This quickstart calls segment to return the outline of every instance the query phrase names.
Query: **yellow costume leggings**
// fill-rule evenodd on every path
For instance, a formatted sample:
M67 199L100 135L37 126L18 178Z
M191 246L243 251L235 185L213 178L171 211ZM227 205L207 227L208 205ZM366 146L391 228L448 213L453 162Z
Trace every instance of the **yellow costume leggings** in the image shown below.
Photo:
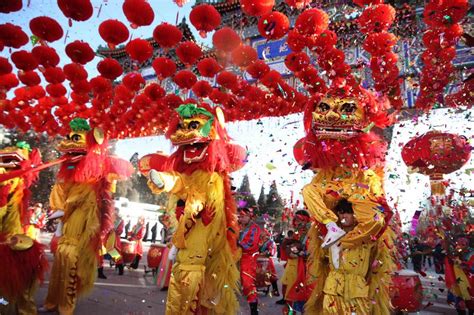
M203 289L204 280L205 266L201 265L191 265L175 264L170 280L168 292L168 297L166 305L166 315L179 315L196 314L199 306L199 296L198 298L199 291Z
M358 315L370 315L370 302L368 298L354 298L348 301L346 301L343 297L339 296L332 295L326 294L323 301L323 315L336 315L349 314L349 315L354 313Z
M35 294L39 284L35 278L29 287L28 287L16 301L8 301L11 303L4 305L0 304L0 314L5 315L33 315L37 314L37 310L35 300Z

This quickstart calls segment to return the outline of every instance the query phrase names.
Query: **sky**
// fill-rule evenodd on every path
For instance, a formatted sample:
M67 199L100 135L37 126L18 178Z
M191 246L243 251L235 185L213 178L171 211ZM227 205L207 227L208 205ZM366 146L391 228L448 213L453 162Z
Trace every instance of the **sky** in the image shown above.
M248 163L244 168L233 174L234 186L239 186L244 175L249 175L252 193L257 197L263 184L266 194L270 183L275 180L283 197L289 199L292 194L297 199L303 186L311 180L312 175L311 171L302 171L300 166L294 161L292 151L294 143L304 136L301 115L296 114L280 118L267 118L257 121L230 123L227 127L230 134L236 142L246 147L249 153ZM392 144L387 157L385 188L389 204L397 203L403 221L410 221L414 212L425 207L429 191L428 177L417 174L409 175L400 155L401 148L410 138L423 133L432 128L442 131L454 132L465 135L473 143L474 131L472 131L474 110L462 113L444 109L434 111L427 117L420 117L417 122L409 121L395 126ZM128 25L121 7L123 1L113 0L93 0L94 15L86 22L73 22L71 28L57 5L57 0L24 1L24 7L21 11L6 15L0 13L0 23L9 22L21 26L27 34L31 35L28 24L32 18L44 15L55 18L63 27L64 32L67 36L51 44L61 56L60 67L71 62L64 52L64 46L75 40L85 40L94 49L106 43L99 37L97 29L101 21L108 19L118 19ZM193 1L180 8L170 0L149 0L155 12L155 19L152 25L133 30L129 28L132 38L140 37L145 38L151 37L154 27L164 21L175 24L176 20L180 21L184 16L188 17ZM169 154L172 149L170 143L163 137L148 137L118 141L115 153L124 158L129 158L137 151L140 156L160 150ZM457 189L464 187L473 190L474 184L472 177L474 163L472 158L463 169L445 177L452 181L451 186ZM86 66L90 77L97 75L96 65L102 59L97 57ZM0 55L7 57L13 52L7 48ZM32 46L28 44L21 49L31 50ZM199 36L192 27L196 38L200 40ZM208 42L212 34L208 34ZM26 2L30 2L28 8Z

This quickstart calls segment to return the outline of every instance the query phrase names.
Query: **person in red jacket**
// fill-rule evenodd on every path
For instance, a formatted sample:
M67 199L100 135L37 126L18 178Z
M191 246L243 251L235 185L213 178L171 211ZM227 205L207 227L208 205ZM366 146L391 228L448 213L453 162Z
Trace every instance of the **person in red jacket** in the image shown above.
M259 253L260 228L257 224L253 222L252 217L253 214L251 209L245 208L238 209L238 221L241 229L238 244L242 252L240 263L241 282L243 289L243 293L246 297L250 307L251 315L258 315L258 298L256 286L256 278L257 260Z
M133 227L129 234L129 238L128 236L129 241L134 241L135 243L135 252L136 254L135 259L130 266L131 268L136 269L138 268L139 261L140 261L143 254L142 238L143 238L145 227L145 219L142 215L138 220L137 224Z

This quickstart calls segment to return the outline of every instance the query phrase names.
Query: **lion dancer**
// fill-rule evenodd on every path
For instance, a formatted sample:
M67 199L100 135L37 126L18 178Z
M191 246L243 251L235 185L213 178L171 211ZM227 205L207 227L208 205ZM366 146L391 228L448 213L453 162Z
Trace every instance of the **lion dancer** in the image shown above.
M48 266L44 250L44 246L27 236L25 227L29 226L28 206L30 193L29 189L31 185L37 178L38 172L26 172L22 175L0 182L0 295L8 304L0 306L0 314L13 314L28 315L37 313L34 297L36 291ZM0 174L7 175L12 172L27 170L41 163L40 155L38 149L32 150L27 142L19 142L14 146L0 149Z
M170 251L170 258L177 249L176 260L172 270L172 276L169 284L166 314L194 314L198 312L209 314L233 314L237 312L238 306L237 297L239 273L236 265L238 228L235 218L236 205L231 192L229 173L243 166L246 155L245 149L232 143L224 128L224 117L220 108L212 109L206 105L184 104L176 110L178 114L170 123L167 136L178 149L169 158L159 154L146 156L139 161L142 172L149 173L150 180L149 185L154 193L168 192L184 202L184 210L180 217L172 242L174 246Z
M241 282L243 289L243 293L246 298L251 310L251 315L258 315L258 294L256 285L257 269L257 260L259 252L259 243L261 232L260 228L252 219L252 211L248 208L241 208L238 212L238 220L241 229L238 244L241 249L242 253L240 261L240 266Z
M135 224L131 231L129 233L128 239L134 243L135 251L134 249L135 255L135 257L133 261L130 266L131 268L136 269L138 268L140 260L143 255L143 250L142 239L144 234L145 226L145 219L142 215L138 220L137 224Z
M129 162L108 155L108 143L102 131L97 128L91 129L87 121L83 119L77 118L70 122L71 131L66 139L62 140L58 146L59 151L70 158L62 164L58 174L57 181L52 190L50 198L50 204L53 211L63 213L61 220L62 224L61 235L55 255L46 300L42 311L51 311L56 310L62 315L74 314L77 298L92 290L95 279L98 255L102 245L102 241L113 227L114 217L114 208L111 194L114 179L128 178L134 170Z
M272 286L273 292L272 290L272 295L276 297L280 296L278 288L278 283L277 285L278 278L273 260L274 255L276 254L277 248L275 242L271 238L270 233L266 230L262 230L260 238L260 245L259 250L260 256L268 259L268 267L269 279Z

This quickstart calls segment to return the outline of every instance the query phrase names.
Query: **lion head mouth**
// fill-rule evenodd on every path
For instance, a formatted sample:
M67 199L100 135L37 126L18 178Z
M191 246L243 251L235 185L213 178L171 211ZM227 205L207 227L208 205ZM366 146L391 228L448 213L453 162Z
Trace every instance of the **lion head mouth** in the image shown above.
M315 125L312 129L317 138L322 139L335 139L344 140L352 138L362 133L361 129L357 129L350 127L341 127L329 126Z
M25 159L19 152L3 152L5 153L0 153L0 168L9 169L18 169L21 167L21 163L26 160Z
M202 161L207 157L208 143L195 143L193 144L185 145L183 148L183 159L185 163L189 164Z

